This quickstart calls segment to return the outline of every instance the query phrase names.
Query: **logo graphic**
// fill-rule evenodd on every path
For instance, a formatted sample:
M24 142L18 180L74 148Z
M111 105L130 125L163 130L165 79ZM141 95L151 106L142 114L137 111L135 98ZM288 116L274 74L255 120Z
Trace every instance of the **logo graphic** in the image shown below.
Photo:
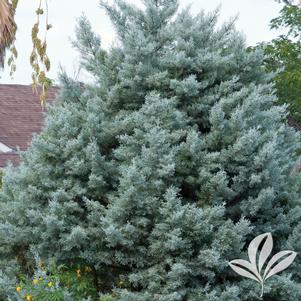
M271 233L266 233L258 236L250 242L248 249L248 256L250 261L240 259L236 259L229 262L230 267L238 274L256 281L261 284L261 298L263 297L264 291L264 284L267 279L276 274L286 269L294 260L297 254L298 253L288 250L282 251L274 255L268 262L267 260L271 253L273 248L273 241ZM263 272L263 266L267 263ZM261 250L258 249L262 246Z

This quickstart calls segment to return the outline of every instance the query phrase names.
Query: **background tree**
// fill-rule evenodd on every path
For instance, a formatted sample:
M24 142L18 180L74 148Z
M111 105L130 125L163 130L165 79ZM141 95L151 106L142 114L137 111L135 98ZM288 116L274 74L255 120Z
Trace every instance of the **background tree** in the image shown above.
M281 9L279 17L272 20L270 24L271 29L284 29L286 32L270 42L259 45L259 48L262 48L267 56L264 62L267 71L272 72L278 72L274 80L276 85L277 93L280 102L288 104L291 115L300 123L301 121L301 7L297 5L293 5L290 3Z
M299 0L275 0L280 3L281 3L281 2L285 4L286 5L291 5L289 6L293 5L297 5L301 4L301 1Z

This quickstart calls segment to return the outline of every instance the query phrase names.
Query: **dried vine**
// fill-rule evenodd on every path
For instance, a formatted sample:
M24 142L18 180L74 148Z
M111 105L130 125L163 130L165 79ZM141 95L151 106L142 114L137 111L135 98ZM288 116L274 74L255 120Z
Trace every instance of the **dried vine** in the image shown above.
M30 63L32 67L33 71L32 76L33 87L36 92L38 92L37 86L41 86L41 90L39 92L41 104L44 105L46 100L46 94L51 84L51 80L45 76L50 69L50 62L49 58L47 54L47 31L53 27L49 24L48 15L48 0L40 0L39 5L36 11L37 20L32 29L32 40L33 48L30 57ZM44 20L45 24L45 30L43 39L39 37L39 33L40 29L41 19L44 15L45 16Z
M46 99L46 94L51 84L51 80L46 75L50 68L50 61L47 52L47 33L52 27L48 19L48 0L39 0L39 5L35 12L37 19L33 26L31 35L33 48L30 57L30 64L33 70L32 77L32 82L33 90L39 94L41 103L44 106ZM7 49L10 53L7 63L10 68L10 74L12 77L16 69L16 61L18 54L15 44L17 26L15 22L15 14L18 4L18 0L0 0L0 28L3 37L0 41L0 68L4 63L5 52ZM44 35L41 39L40 34L41 29L44 29Z

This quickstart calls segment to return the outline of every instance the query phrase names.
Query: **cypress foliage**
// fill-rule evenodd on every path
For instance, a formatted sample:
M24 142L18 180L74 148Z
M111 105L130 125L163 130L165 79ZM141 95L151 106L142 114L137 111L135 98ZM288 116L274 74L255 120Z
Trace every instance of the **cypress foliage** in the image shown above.
M101 2L114 24L118 37L118 43L108 51L102 50L100 40L92 31L85 16L80 19L74 44L80 51L83 65L95 78L94 84L82 84L62 75L60 97L49 109L46 124L41 134L34 138L19 167L6 169L0 199L0 259L1 281L21 271L30 272L33 259L29 247L33 247L45 261L55 258L61 263L82 262L92 267L101 290L111 290L118 279L123 279L124 287L115 290L118 301L194 301L259 300L260 286L233 273L227 264L230 260L244 257L247 244L258 234L272 232L276 250L290 248L297 252L301 252L299 193L294 189L296 180L290 173L296 159L298 134L286 124L286 106L277 106L270 75L262 72L262 52L247 52L244 38L235 29L232 21L217 28L218 10L208 15L202 12L194 17L187 8L179 13L177 0L144 0L145 9L139 9L121 0L115 0L114 6ZM300 259L297 258L294 265L286 272L272 278L266 284L266 300L296 300L301 298Z

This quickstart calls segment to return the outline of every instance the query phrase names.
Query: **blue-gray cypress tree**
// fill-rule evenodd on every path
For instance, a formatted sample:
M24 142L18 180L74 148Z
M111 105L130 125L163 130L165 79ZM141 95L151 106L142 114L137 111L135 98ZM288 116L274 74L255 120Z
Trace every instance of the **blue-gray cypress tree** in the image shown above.
M100 40L92 31L86 18L81 17L77 31L77 40L73 43L80 51L83 65L95 78L94 84L83 84L70 79L65 75L61 75L61 93L56 103L49 108L46 124L41 134L35 137L20 167L7 169L3 181L3 188L0 197L0 248L2 280L31 268L32 256L29 250L32 245L45 261L53 258L66 264L81 261L93 267L96 280L103 283L101 290L114 290L118 301L212 301L259 300L260 286L251 280L243 279L229 268L228 261L237 258L243 258L248 242L258 234L272 231L276 251L286 247L301 252L299 194L295 187L296 178L290 174L296 158L298 135L286 123L286 107L277 106L270 75L262 70L263 55L259 52L247 52L244 38L235 30L233 22L217 27L218 13L192 15L187 8L177 14L178 4L177 0L144 0L145 9L139 9L121 0L115 0L114 5L101 2L115 26L119 42L108 51L102 50ZM301 298L300 258L289 270L267 281L265 300L296 300ZM117 289L113 287L117 279L123 279L124 287Z

